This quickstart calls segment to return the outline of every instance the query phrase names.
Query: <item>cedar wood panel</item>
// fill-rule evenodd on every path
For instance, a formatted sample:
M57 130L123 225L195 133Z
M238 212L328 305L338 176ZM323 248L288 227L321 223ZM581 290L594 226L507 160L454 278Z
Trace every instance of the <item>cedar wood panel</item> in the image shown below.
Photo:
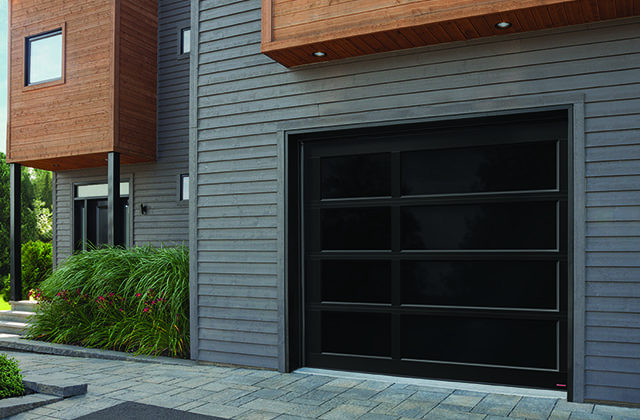
M160 0L158 5L159 29L156 39L158 46L157 151L157 163L122 165L121 170L122 178L132 179L132 193L130 197L130 208L133 213L133 242L138 245L155 244L169 245L187 243L189 236L188 205L177 201L179 175L188 173L188 109L189 87L189 57L177 55L179 29L190 25L190 0ZM72 217L73 183L80 182L105 183L107 179L106 168L98 168L57 172L54 187L56 191L55 211L56 217L54 234L56 246L55 262L59 263L72 252ZM147 205L147 214L140 215L139 204Z
M10 2L11 37L8 161L51 170L105 166L106 153L116 151L122 154L121 162L126 163L154 161L155 155L157 39L157 21L156 2L149 0L142 2L130 0L93 0L73 2L58 0L44 2L36 0L14 1ZM24 87L24 75L25 37L63 27L64 47L64 68L62 81Z
M586 322L585 360L576 361L585 384L576 393L578 398L639 403L640 328L637 323L640 262L640 194L637 187L640 174L640 19L635 18L407 50L287 70L260 53L261 33L261 5L259 0L224 2L193 2L195 16L199 16L199 60L193 74L197 77L197 114L192 141L197 150L197 211L193 221L196 231L196 283L198 298L197 338L200 360L284 369L286 330L281 303L285 285L283 191L286 184L282 140L286 130L331 128L356 124L393 123L439 115L461 115L499 109L520 101L544 107L547 98L565 94L584 97L584 118L574 123L585 130L576 143L585 145L586 178L575 181L577 202L587 202L576 214L586 214L586 248L575 251L586 254L586 289L576 292L587 296L576 304L577 318Z
M112 102L110 86L110 71L112 38L111 25L112 14L111 2L100 0L81 2L25 0L11 2L10 100L9 105L10 114L7 152L9 161L15 162L108 151L111 137ZM24 73L25 37L65 26L66 68L64 83L24 90Z
M117 46L119 50L117 75L118 105L118 135L115 145L115 150L139 155L150 160L155 160L156 144L156 121L157 111L156 107L157 63L157 46L158 4L157 0L119 0L118 26L120 38Z
M262 48L265 53L286 67L374 53L505 34L538 30L610 19L640 15L640 0L531 0L516 1L506 0L399 0L392 2L381 0L306 0L293 2L286 0L263 0ZM507 29L497 29L494 24L502 21L510 22L514 25ZM312 56L313 51L323 51L328 55L320 58Z

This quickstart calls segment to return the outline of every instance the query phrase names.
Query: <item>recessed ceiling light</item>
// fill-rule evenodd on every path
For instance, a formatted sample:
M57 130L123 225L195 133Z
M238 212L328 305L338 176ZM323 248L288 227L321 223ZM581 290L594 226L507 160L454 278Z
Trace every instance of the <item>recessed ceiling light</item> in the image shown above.
M509 22L503 21L495 24L495 27L499 29L507 29L511 27L513 25Z
M327 54L325 52L319 51L315 51L317 52L313 52L312 55L316 57L325 57Z

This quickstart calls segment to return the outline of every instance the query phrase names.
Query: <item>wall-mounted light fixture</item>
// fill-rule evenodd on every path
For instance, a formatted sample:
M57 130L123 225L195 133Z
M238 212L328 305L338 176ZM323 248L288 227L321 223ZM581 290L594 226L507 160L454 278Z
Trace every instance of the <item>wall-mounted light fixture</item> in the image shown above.
M512 23L506 21L502 21L495 24L495 27L499 29L508 29L512 27Z
M143 205L145 204L140 204L140 211L142 215L145 215L147 212L147 206Z

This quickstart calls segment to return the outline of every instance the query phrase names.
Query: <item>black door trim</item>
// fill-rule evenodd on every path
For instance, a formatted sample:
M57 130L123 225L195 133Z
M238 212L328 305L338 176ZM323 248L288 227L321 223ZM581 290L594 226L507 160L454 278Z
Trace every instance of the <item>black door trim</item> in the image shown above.
M444 125L457 125L472 124L485 117L520 116L531 113L534 120L539 112L558 110L565 110L568 116L567 137L568 143L566 156L561 156L567 164L568 180L566 184L568 189L567 230L567 288L566 305L568 319L562 335L566 335L567 373L567 388L570 400L572 395L573 363L573 208L573 140L573 106L555 106L549 107L501 112L493 112L455 118L426 119L415 124L400 123L382 124L371 127L364 126L326 129L300 130L285 133L285 183L287 187L285 196L286 220L286 271L285 275L286 321L286 370L291 371L305 366L304 345L304 285L301 281L302 264L300 259L304 253L304 243L301 235L303 223L302 216L303 188L300 181L303 177L305 169L301 159L306 142L339 133L342 138L352 136L356 138L372 133L391 132L427 124L440 128ZM353 370L353 364L345 367Z

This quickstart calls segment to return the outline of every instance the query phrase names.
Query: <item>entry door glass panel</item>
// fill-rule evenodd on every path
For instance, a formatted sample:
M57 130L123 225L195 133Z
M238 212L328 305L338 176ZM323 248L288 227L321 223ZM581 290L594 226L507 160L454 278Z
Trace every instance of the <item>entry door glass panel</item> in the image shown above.
M95 237L90 239L91 243L97 246L109 243L108 242L108 202L105 200L88 200L89 207L88 211L93 214L90 214L88 220L95 228Z

